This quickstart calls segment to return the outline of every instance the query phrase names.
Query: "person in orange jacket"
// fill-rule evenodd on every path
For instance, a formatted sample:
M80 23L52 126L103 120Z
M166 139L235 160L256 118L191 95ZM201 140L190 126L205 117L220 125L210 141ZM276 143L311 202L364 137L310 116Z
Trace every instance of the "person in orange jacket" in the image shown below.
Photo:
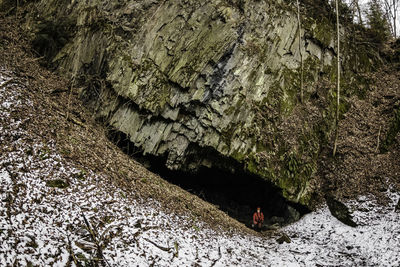
M252 227L259 230L261 229L264 221L264 216L262 212L260 207L257 207L257 211L253 214L253 222Z

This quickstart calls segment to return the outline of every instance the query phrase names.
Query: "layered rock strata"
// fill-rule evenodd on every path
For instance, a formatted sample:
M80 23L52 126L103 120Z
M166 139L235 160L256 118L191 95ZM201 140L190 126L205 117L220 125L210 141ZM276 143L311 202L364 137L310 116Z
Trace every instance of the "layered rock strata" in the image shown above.
M237 162L249 172L256 174L282 188L283 196L292 201L308 204L316 187L313 181L322 136L328 136L332 124L331 117L333 93L326 87L318 89L314 84L324 76L333 80L335 72L334 24L325 18L304 17L300 38L296 10L291 1L276 1L182 0L170 1L148 0L122 2L97 0L76 1L52 0L35 3L36 12L28 24L35 33L37 43L49 39L54 49L50 50L53 65L62 73L68 75L76 82L82 82L88 86L84 96L96 101L96 114L118 131L123 132L136 147L144 153L166 158L166 166L171 169L194 171L203 166L235 170L231 162ZM304 91L305 103L299 103L300 85L300 55L304 60L305 84ZM351 71L346 62L354 65L354 55L344 55L342 65L343 71ZM49 29L64 37L63 41L54 41ZM347 31L340 33L345 37Z

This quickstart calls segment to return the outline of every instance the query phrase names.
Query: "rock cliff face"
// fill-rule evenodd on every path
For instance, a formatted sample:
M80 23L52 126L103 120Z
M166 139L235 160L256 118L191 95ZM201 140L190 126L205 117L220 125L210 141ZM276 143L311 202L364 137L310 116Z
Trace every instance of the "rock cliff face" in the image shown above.
M130 141L144 153L164 157L168 168L195 171L202 166L235 170L233 166L239 166L279 186L287 199L308 205L317 183L314 178L317 157L322 145L327 141L332 128L333 92L328 86L317 86L324 77L328 80L335 78L334 23L321 15L317 17L304 16L299 47L297 16L294 1L200 0L181 0L171 1L149 0L122 1L90 0L83 1L51 0L33 4L35 9L28 24L36 36L35 42L39 48L48 47L42 52L50 58L60 73L66 74L76 82L87 85L83 95L95 104L96 114L112 127L128 136ZM347 38L347 29L342 29L345 51L342 61L342 69L348 77L359 63L371 62L363 52L352 53ZM305 73L304 104L299 102L300 52L303 56ZM343 88L356 88L350 82Z

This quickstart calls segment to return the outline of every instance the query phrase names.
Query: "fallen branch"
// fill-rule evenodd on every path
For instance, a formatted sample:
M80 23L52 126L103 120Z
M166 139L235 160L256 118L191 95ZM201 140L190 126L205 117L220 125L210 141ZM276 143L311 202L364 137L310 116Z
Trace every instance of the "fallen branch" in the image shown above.
M78 262L74 253L72 249L71 240L69 239L69 235L67 235L68 244L68 248L67 249L70 254L70 255L72 258L76 266L79 266Z
M7 11L5 12L4 17L8 16L15 8L16 7L12 7Z
M14 79L10 79L1 84L1 87L5 88L9 83L14 82Z
M86 126L84 123L72 117L68 117L70 118L67 118L67 120L75 124L85 128Z
M73 87L75 82L75 78L74 76L71 84L69 93L68 97L67 108L67 113L66 118L68 121L69 115L70 106L72 91L73 91Z
M103 255L101 247L98 241L97 240L96 235L94 231L87 220L85 216L82 211L82 216L84 220L84 221L92 239L92 240L96 245L98 254L101 259L105 262L107 266L111 266L110 265Z
M168 252L172 252L172 248L169 248L161 246L150 240L146 238L142 238L152 244L161 250Z
M380 139L381 129L381 125L378 132L377 141L377 145L375 151L375 152L379 152L378 151L380 144Z
M26 60L26 63L29 63L34 62L39 60L44 59L44 56L40 56L42 57L38 57L29 59Z
M214 260L211 266L215 266L216 263L222 258L221 247L218 247L218 251L219 257L218 259Z
M87 126L82 122L78 120L71 116L68 116L68 114L65 114L59 111L56 111L58 114L66 118L66 120L71 122L75 124L84 128Z

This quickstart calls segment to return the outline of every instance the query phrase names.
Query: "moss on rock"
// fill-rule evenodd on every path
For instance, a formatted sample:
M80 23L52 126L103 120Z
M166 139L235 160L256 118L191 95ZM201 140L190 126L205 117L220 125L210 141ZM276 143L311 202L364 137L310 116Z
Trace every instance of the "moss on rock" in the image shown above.
M328 86L317 92L316 84L323 79L334 80L336 76L334 39L335 31L334 23L330 20L328 6L321 7L324 12L315 16L304 16L302 36L299 40L296 11L287 1L203 1L165 2L159 1L149 6L145 1L139 1L134 6L114 1L77 2L73 4L62 1L63 10L59 10L57 0L49 1L39 1L36 6L45 21L67 14L71 25L76 25L66 43L52 60L58 66L60 71L73 77L88 81L90 77L99 77L103 81L102 86L88 88L86 93L96 101L97 115L122 132L140 149L155 156L167 156L166 166L173 169L200 168L202 163L219 164L208 160L203 148L207 147L222 156L232 158L244 165L246 170L274 183L282 189L282 194L292 201L308 204L311 198L313 177L316 170L316 161L322 146L327 144L333 127L334 101L334 90ZM351 43L343 26L343 58L342 63L344 96L361 95L368 89L368 82L361 75L350 79L363 63L370 70L376 58L369 58L372 52L366 46L356 51ZM300 85L300 51L304 60L304 103L299 103ZM196 162L188 162L188 155L197 154ZM343 114L348 106L344 100L339 108ZM38 27L32 19L32 28Z
M53 179L55 180L50 180L46 181L46 186L56 188L64 189L68 187L69 187L69 183L61 179Z

